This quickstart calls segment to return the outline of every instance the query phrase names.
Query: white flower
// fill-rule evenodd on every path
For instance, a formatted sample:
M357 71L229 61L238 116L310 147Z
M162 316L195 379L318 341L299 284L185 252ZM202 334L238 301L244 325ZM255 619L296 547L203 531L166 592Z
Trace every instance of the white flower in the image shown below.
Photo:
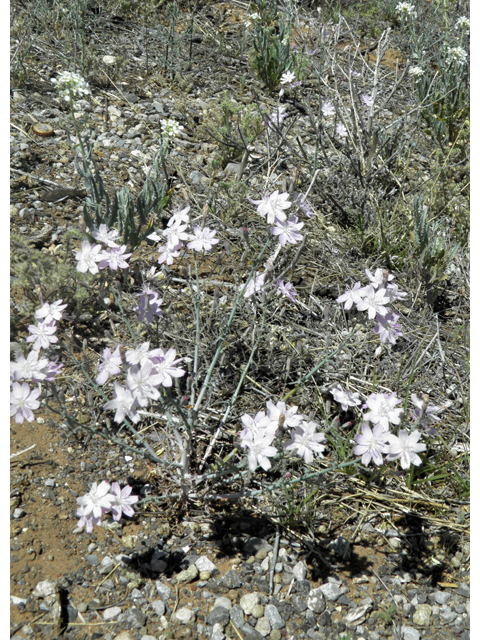
M358 290L358 295L362 296L362 300L357 305L357 309L360 311L367 310L369 319L373 319L378 314L384 316L389 312L388 308L383 305L387 304L390 300L385 294L386 290L383 288L376 291L375 290L373 285L368 285Z
M400 430L398 437L391 434L389 436L389 440L390 444L387 459L389 461L400 459L400 462L403 469L409 469L411 464L418 466L422 463L421 458L416 454L426 450L426 445L418 442L421 437L420 431L414 431L409 435L406 430Z
M184 127L180 125L173 119L161 119L162 132L170 138L177 136Z
M344 303L344 309L349 310L354 304L358 304L362 301L362 297L359 293L362 287L360 282L356 282L354 286L336 299L336 303Z
M336 132L338 136L342 137L346 137L348 133L346 126L342 123L338 123L336 126Z
M99 244L91 245L88 240L83 241L81 250L75 253L75 257L78 262L77 271L84 273L88 271L93 274L95 274L99 272L98 263L100 260L99 253L103 247Z
M292 83L295 79L295 73L290 71L287 71L282 74L280 82L283 84Z
M91 93L87 82L78 74L66 71L61 73L57 79L53 78L52 82L57 84L60 96L64 98L68 102L70 99L70 95L73 97L80 97L83 95L87 95Z
M293 204L288 200L289 194L288 192L280 194L278 190L276 190L271 195L267 196L260 200L250 200L253 204L257 205L257 211L262 217L266 216L267 224L275 224L275 218L277 218L281 221L285 221L287 217L283 210L290 208L289 207Z
M398 15L402 18L410 17L415 18L417 17L417 13L413 4L406 2L400 2L396 7L396 11Z
M299 426L304 418L301 414L296 414L299 406L294 406L287 409L285 403L280 401L275 405L269 400L266 404L268 417L271 423L278 427L281 425L284 428L295 428Z
M369 269L365 270L367 276L375 289L382 286L386 287L388 282L392 281L395 277L391 274L387 274L389 273L385 270L377 267L374 276Z
M333 396L336 402L340 403L343 410L347 411L350 406L352 407L357 406L361 404L360 395L356 392L352 392L349 390L343 390L339 383L338 385L330 390L330 392Z
M115 398L102 405L105 410L116 410L114 421L118 423L122 423L126 415L135 423L140 422L140 415L135 411L139 404L133 396L131 392L115 381L114 384L114 388Z
M92 514L94 518L99 518L102 516L103 510L109 511L114 497L109 493L110 489L110 484L103 480L98 486L96 482L94 482L88 494L77 498L76 502L80 506L81 514L86 517Z
M253 433L251 438L244 438L241 442L241 447L249 449L248 456L248 460L250 471L254 472L259 464L264 470L269 470L271 467L271 463L269 459L277 454L277 448L270 445L271 444L276 434L266 431L264 431Z
M363 417L366 420L375 424L379 424L387 431L389 427L389 423L397 425L401 423L402 409L395 406L403 402L394 393L390 394L374 393L368 397L364 406L370 409Z
M45 322L50 322L55 320L58 321L63 318L63 311L67 306L67 304L61 304L62 300L60 299L55 302L51 304L45 302L42 307L35 311L35 318L40 319L44 318Z
M413 66L409 68L409 75L414 78L415 82L417 82L421 79L419 78L424 75L424 70L419 66Z
M458 64L463 65L467 62L467 52L460 47L448 47L447 52L447 63L453 62Z
M325 101L322 103L321 110L322 112L325 117L329 117L334 116L336 112L335 109L334 105L329 101Z
M211 230L207 227L201 228L194 225L193 228L193 234L190 235L191 241L187 244L187 248L193 249L198 252L204 250L208 251L211 250L213 245L218 243L219 239L214 238L215 233L216 235L216 230Z
M272 234L278 237L279 242L281 246L285 246L286 243L295 244L303 239L303 235L297 232L304 226L304 222L298 223L298 219L295 215L288 219L288 221L283 221L276 218L275 225L271 230Z
M295 450L299 456L304 458L306 464L311 464L313 461L313 452L318 453L322 457L323 457L322 453L326 446L319 443L325 439L325 433L316 432L317 423L312 421L310 422L303 422L294 430L292 430L291 439L285 445L285 450Z
M245 289L244 297L247 298L258 292L263 291L265 283L266 273L259 274L261 273L255 271L255 274L248 282ZM245 285L241 285L240 290L242 290Z
M381 466L383 463L382 453L388 453L389 449L388 442L390 433L383 428L382 424L377 424L372 431L367 423L362 423L361 427L362 433L355 436L357 445L354 449L354 455L362 455L362 464L367 467L372 459L377 466Z
M463 16L458 19L456 24L455 27L457 29L461 29L466 28L470 29L470 20L465 16Z

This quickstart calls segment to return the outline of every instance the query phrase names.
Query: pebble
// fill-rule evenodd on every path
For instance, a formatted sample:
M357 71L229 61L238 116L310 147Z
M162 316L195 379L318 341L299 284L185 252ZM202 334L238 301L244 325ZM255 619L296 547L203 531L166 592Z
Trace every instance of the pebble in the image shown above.
M192 582L199 576L199 572L196 566L192 564L185 570L177 574L176 579L178 583L188 583Z
M195 619L195 615L194 611L187 607L182 607L175 612L175 619L184 624L189 624L193 623Z
M415 611L413 615L413 623L419 626L423 627L427 627L430 623L432 612L432 607L427 604L420 604L416 606Z
M121 607L117 606L116 606L105 609L103 613L103 617L105 621L109 621L114 619L118 616L119 616L122 611Z
M243 596L240 600L240 606L246 615L252 615L252 612L255 606L259 604L259 593L250 593Z
M307 607L315 613L320 614L325 610L326 604L324 596L322 592L321 588L317 588L310 591L307 598Z
M402 636L402 640L420 640L420 632L416 629L412 627L404 625L403 624L401 628Z

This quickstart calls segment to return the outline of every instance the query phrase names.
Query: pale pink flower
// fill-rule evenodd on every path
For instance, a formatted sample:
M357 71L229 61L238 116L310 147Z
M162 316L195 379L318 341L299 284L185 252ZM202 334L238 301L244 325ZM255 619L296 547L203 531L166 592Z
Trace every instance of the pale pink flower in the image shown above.
M377 314L379 315L386 316L389 310L385 305L389 303L390 299L385 294L386 289L382 288L375 291L373 285L368 285L358 290L358 294L362 297L361 301L357 303L357 310L362 311L367 310L369 319L374 319Z
M215 233L216 235L216 230L211 230L207 227L201 228L197 226L193 226L193 234L190 235L191 241L187 244L187 248L192 249L198 252L204 250L208 251L211 250L213 245L218 243L219 239L214 238Z
M306 464L311 464L314 458L313 453L317 453L323 458L322 452L325 450L325 445L319 443L325 439L325 434L320 432L316 432L317 423L311 421L309 422L303 422L291 432L291 439L285 443L285 449L295 451L299 456L304 458Z
M105 384L110 376L120 373L122 364L122 360L120 354L120 344L112 354L111 350L108 347L103 350L103 362L99 364L98 369L99 373L96 379L96 383L100 385Z
M267 196L260 200L253 200L249 199L253 204L257 205L257 211L262 217L266 216L267 224L275 224L275 217L282 221L285 221L287 216L283 211L292 206L292 202L288 201L289 194L288 192L280 194L278 190L275 190L271 195Z
M32 390L26 382L21 383L17 382L12 382L12 390L10 394L10 417L15 416L15 423L22 424L24 420L31 422L34 420L33 410L38 409L40 405L40 403L37 399L41 392L40 387Z
M84 273L88 271L93 274L98 273L99 269L98 267L99 257L98 255L102 248L100 244L91 245L88 240L83 241L81 250L75 253L75 257L78 262L77 267L77 271Z
M39 320L43 319L45 322L49 323L54 321L58 321L62 320L64 316L63 311L67 306L67 304L61 304L62 300L60 299L55 302L51 304L47 303L44 303L41 308L35 311L35 318Z
M366 420L376 424L381 424L385 430L388 430L390 423L396 425L400 424L403 410L395 406L402 402L396 395L396 393L389 394L377 393L372 393L367 399L364 407L371 409L362 417Z
M36 325L29 325L28 329L32 335L31 335L26 338L26 342L34 342L33 347L34 350L47 349L52 344L58 342L58 337L54 335L57 329L55 321L49 322L43 321L45 322L40 322Z
M358 444L354 449L354 454L358 456L362 455L362 464L367 467L372 459L377 466L381 466L383 463L382 453L385 454L389 452L388 440L390 433L380 424L375 425L373 432L367 423L362 423L361 427L362 433L355 436L355 439Z
M362 297L359 293L362 287L361 282L356 282L354 286L336 299L336 303L345 303L344 306L345 310L350 310L353 304L357 304L362 301Z
M132 487L128 484L121 490L118 482L113 482L111 486L111 491L113 498L111 502L111 507L113 520L117 521L121 520L122 512L131 518L135 513L131 505L136 503L139 499L139 496L131 495Z
M275 220L275 225L270 232L277 237L280 243L284 247L286 243L295 244L303 239L303 235L297 232L304 226L304 222L298 223L298 217L293 216L286 221L279 220L277 217Z
M167 244L160 246L159 249L160 254L157 261L160 265L164 262L168 265L172 265L175 257L176 258L180 256L180 250L184 244L179 243L174 246L170 246L167 242Z
M100 518L104 512L110 510L113 497L109 492L110 490L110 484L103 480L99 485L95 482L92 486L88 494L77 498L76 502L80 506L81 516L89 517L91 513L94 518Z
M390 443L387 458L388 461L400 460L401 467L405 470L409 469L411 464L418 466L423 462L417 454L426 450L426 445L418 442L422 434L418 431L414 431L409 435L406 430L400 430L398 437L392 434L389 435L389 441Z

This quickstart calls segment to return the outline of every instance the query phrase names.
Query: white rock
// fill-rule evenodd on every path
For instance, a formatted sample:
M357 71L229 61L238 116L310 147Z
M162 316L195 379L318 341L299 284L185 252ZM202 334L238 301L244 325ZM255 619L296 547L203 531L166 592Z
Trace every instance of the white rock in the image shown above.
M243 610L246 615L251 615L254 607L259 603L260 599L258 593L250 593L243 596L240 600L240 606Z
M122 612L121 607L117 606L113 606L115 607L110 607L104 610L103 615L103 617L105 621L109 621L114 619Z
M195 614L192 610L187 607L183 607L178 609L175 614L175 618L180 622L184 624L189 624L193 622L195 618Z
M107 56L103 56L102 60L104 63L105 64L110 65L114 65L116 61L116 57L115 56L105 55Z

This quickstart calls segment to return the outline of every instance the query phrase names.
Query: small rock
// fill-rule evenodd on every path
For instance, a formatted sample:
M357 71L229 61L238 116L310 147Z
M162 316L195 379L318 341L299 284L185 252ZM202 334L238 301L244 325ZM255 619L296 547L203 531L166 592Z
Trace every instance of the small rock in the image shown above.
M222 607L228 610L229 612L232 608L232 603L230 599L224 596L221 596L216 598L214 604L214 608L217 607Z
M206 571L210 572L211 575L218 571L216 565L212 562L205 556L201 556L196 560L195 565L199 572Z
M33 596L39 598L39 597L44 598L51 596L56 594L58 590L58 584L54 581L46 580L38 583L32 593Z
M105 621L109 621L114 619L121 614L121 607L117 606L113 606L115 607L110 607L104 610L103 615L103 617Z
M260 599L258 593L249 593L245 595L240 599L240 606L246 615L251 615L254 607L259 603Z
M451 592L449 592L438 591L433 594L435 600L439 605L443 605L447 603L451 596Z
M356 626L365 622L367 612L372 608L372 604L366 604L360 607L356 607L347 612L344 617L344 621L347 626Z
M216 625L213 625L212 633L210 637L210 640L225 640L225 635L223 631L223 627L219 624L214 624Z
M102 60L104 63L105 64L110 66L115 64L116 60L116 57L114 56L107 55L103 56Z
M189 583L195 580L199 576L199 572L196 566L192 564L185 570L180 572L176 577L178 583Z
M127 631L122 631L122 632L114 637L114 640L135 640L134 636Z
M105 556L102 561L100 566L97 570L100 575L105 575L109 574L112 570L114 568L115 564L114 560L110 557L109 556Z
M299 561L293 568L292 572L296 579L300 581L305 580L307 573L307 568L304 562L303 561Z
M121 112L118 108L113 105L109 105L108 107L108 111L111 117L112 116L117 117L121 117ZM106 140L104 140L104 142L105 144Z
M147 617L138 607L132 607L128 609L118 617L118 622L121 624L126 626L130 629L137 629L143 627L146 621Z
M319 587L323 594L326 599L331 602L335 602L344 592L343 588L339 587L336 583L326 583Z
M256 555L259 551L263 550L267 552L272 551L273 547L265 540L260 538L252 537L245 544L243 549L244 553L249 556L254 555L259 559Z
M261 604L257 604L253 607L251 615L257 619L263 617L264 613L264 606Z
M26 515L26 511L22 508L16 508L13 512L13 518L15 519L19 519Z
M224 574L220 580L220 584L230 589L236 589L242 586L243 582L242 578L237 571L232 569Z
M265 607L265 616L268 620L272 629L276 629L277 630L281 629L285 627L285 623L278 610L277 607L272 604L267 604Z
M270 634L271 628L270 624L267 618L266 617L263 617L259 618L255 626L255 631L257 631L263 637L265 637Z
M178 609L175 614L175 618L180 622L184 624L190 624L194 622L195 618L195 613L190 608L186 607L181 607L183 608Z
M95 554L86 554L85 558L87 562L90 566L95 567L99 565L100 563L98 556Z
M413 623L419 626L429 626L432 612L432 607L427 604L420 604L416 606L415 611L413 615Z
M404 625L403 624L401 628L402 636L402 640L420 640L420 632L412 627Z
M325 610L326 606L325 600L322 592L320 588L312 589L311 590L308 595L307 600L307 607L315 613L320 614Z
M245 624L244 612L241 606L235 605L231 608L230 612L230 618L232 622L236 628L240 628Z
M213 626L213 625L217 624L221 625L222 629L229 623L230 619L229 610L222 606L217 606L207 615L207 623Z
M171 588L167 585L163 584L161 581L157 580L155 583L156 588L157 592L161 597L164 602L166 602L169 598L170 597L172 592Z
M151 601L151 605L155 613L159 616L160 616L164 615L165 611L165 603L161 600L159 599L152 602Z

